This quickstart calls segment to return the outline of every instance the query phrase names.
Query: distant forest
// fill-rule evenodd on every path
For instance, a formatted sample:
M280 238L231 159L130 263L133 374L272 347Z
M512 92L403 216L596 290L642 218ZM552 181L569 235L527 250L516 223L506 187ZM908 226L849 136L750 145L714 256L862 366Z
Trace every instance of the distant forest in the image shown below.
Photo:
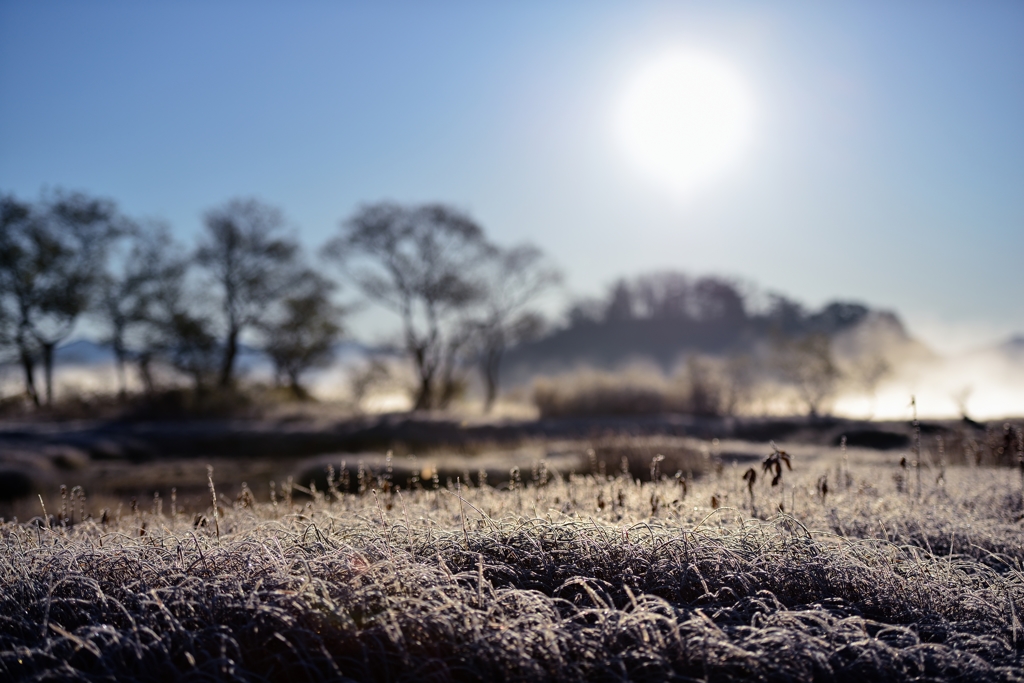
M616 281L604 298L576 302L567 312L565 325L543 336L523 343L509 351L507 365L510 373L522 373L532 370L552 371L582 365L612 369L631 359L642 358L654 361L667 373L685 354L733 355L752 352L758 345L775 341L821 335L830 338L863 322L870 316L880 319L891 333L906 339L904 327L894 313L874 311L863 304L839 301L830 303L817 311L809 311L797 302L777 294L768 294L760 308L753 307L739 285L734 281L714 276L694 278L678 272L659 272Z

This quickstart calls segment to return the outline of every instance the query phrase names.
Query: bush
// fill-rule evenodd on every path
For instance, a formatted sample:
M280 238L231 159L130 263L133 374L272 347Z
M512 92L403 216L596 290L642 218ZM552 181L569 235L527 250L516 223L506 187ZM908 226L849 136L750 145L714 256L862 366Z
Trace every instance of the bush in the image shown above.
M616 373L588 369L537 380L534 385L533 400L542 417L555 417L601 415L634 415L688 412L691 406L688 388L680 383L673 383L654 370L634 369Z

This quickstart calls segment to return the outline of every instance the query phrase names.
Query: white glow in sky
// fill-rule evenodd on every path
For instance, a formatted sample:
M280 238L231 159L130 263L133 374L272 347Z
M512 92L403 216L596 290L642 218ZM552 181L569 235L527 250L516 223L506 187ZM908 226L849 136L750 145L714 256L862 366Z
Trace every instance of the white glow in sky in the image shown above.
M685 195L719 175L742 151L749 139L753 120L753 107L748 89L740 75L726 63L708 54L672 49L660 55L634 76L623 94L615 115L615 130L619 144L638 169L660 184L680 195Z

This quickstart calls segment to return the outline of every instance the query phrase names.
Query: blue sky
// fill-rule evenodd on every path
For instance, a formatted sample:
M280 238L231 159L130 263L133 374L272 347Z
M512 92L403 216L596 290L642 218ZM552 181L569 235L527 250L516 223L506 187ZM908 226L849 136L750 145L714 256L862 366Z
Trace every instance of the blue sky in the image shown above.
M232 197L254 195L283 208L311 249L328 238L359 203L384 199L448 202L470 211L500 243L532 241L550 253L567 272L567 295L597 294L616 277L665 268L730 275L817 305L837 297L897 310L922 339L945 350L993 342L1024 327L1024 2L785 3L498 3L0 2L0 7L0 190L33 199L44 186L78 189L115 198L127 214L163 218L188 240L201 228L201 212ZM659 54L675 48L697 49L730 65L749 89L754 121L749 142L729 169L683 199L671 194L632 167L612 135L612 114L632 76ZM371 331L386 319L369 316L362 326Z

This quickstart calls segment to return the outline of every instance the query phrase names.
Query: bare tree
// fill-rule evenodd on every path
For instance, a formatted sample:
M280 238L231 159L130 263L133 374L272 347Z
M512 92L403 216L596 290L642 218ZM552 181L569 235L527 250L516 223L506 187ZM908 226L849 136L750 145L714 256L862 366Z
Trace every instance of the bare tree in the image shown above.
M253 199L237 199L208 212L205 217L206 236L196 252L197 263L209 272L219 291L224 334L219 379L220 387L232 385L240 337L246 331L258 326L274 302L284 295L293 277L298 245L293 239L279 235L285 229L285 220L280 210Z
M834 361L829 337L821 333L813 333L798 339L777 339L775 346L775 357L777 367L785 380L793 384L801 398L807 406L810 417L817 417L824 403L834 392L841 373Z
M877 394L879 384L892 373L892 365L879 353L865 354L851 362L846 369L846 376L851 380L862 390L869 400L870 412L866 419L872 419L876 410Z
M695 282L692 291L692 301L696 318L701 321L723 323L731 325L741 325L746 319L746 314L744 297L735 283L729 280L715 277L703 277Z
M211 311L204 305L206 301L195 289L189 274L193 261L170 240L153 261L153 279L148 283L145 303L144 322L134 329L131 344L134 349L139 370L148 394L153 392L152 362L162 360L191 378L197 394L204 392L218 375L223 356L222 348L211 322Z
M30 337L22 322L26 316L25 309L29 303L24 295L25 285L21 282L25 277L23 271L27 270L24 249L20 243L31 214L31 205L18 201L14 196L0 196L0 306L3 326L2 331L4 345L16 347L18 361L24 373L25 393L38 407L40 402L35 384L35 366L37 354Z
M779 335L790 335L798 333L804 327L807 315L801 304L777 293L767 294L768 304L765 317L772 332Z
M263 349L274 362L278 381L285 379L296 398L305 399L308 395L300 382L300 375L311 368L327 366L333 358L333 347L343 331L339 321L343 310L331 301L330 295L337 285L310 270L305 270L300 276L289 293L277 304L275 314L260 324L260 330L264 339Z
M414 399L415 410L436 407L442 397L444 368L464 342L464 315L469 307L482 299L484 290L478 275L481 264L493 251L482 230L471 218L455 209L439 204L408 206L385 202L364 206L340 226L341 234L325 245L323 255L340 263L365 296L397 313L401 318L404 347L415 365L418 383Z
M635 308L635 296L632 288L624 279L620 279L612 286L603 316L603 321L617 323L632 320L636 317Z
M7 304L5 293L3 289L3 279L0 277L0 378L6 374L6 366L19 364L18 346L16 342L16 327L13 315ZM0 202L4 199L0 196ZM29 394L24 392L25 397Z
M148 277L142 282L131 312L134 319L125 331L126 339L125 346L130 349L147 394L155 392L153 362L163 360L192 377L198 391L207 384L219 361L219 345L210 327L209 314L198 297L189 287L189 272L192 262L185 249L172 238L169 232L158 229L145 237L139 245L139 261L148 272Z
M581 327L598 325L603 319L606 308L606 302L599 298L595 297L583 297L575 300L568 308L565 315L565 322L568 327Z
M756 381L755 377L757 370L753 358L748 354L730 355L724 360L722 371L722 413L727 416L735 416L739 411L750 399Z
M17 329L15 336L26 378L26 389L35 402L40 403L33 380L35 357L41 356L44 368L47 405L53 401L53 366L55 349L73 330L77 320L90 306L103 271L107 244L124 230L125 222L118 214L112 202L76 193L58 193L33 207L5 201L5 228L0 240L0 276L15 313Z
M217 338L211 329L207 318L195 315L185 306L176 305L167 309L166 314L162 321L165 342L160 351L175 368L192 378L195 391L201 394L208 386L218 367L222 353Z
M475 322L479 351L479 363L485 387L484 410L490 412L497 395L502 357L508 347L536 335L542 327L542 318L529 307L543 292L561 281L561 273L547 261L542 252L533 245L521 245L508 249L496 249L488 267L485 294L481 304L481 313Z
M105 273L96 313L106 328L106 340L113 348L117 362L121 393L125 392L127 363L135 363L147 394L155 392L154 362L166 362L191 378L198 392L210 384L221 363L221 347L210 323L213 313L197 293L189 276L192 260L181 245L173 239L167 226L158 225L138 228L130 233L126 251L115 258L116 269Z
M351 405L358 410L364 400L374 388L394 384L394 377L387 360L383 358L370 356L362 366L354 370L348 380L351 397Z
M680 272L665 271L638 276L633 283L633 296L639 317L662 320L678 320L690 317L691 297L691 284L689 278Z
M0 366L9 362L7 354L15 348L13 326L13 320L10 312L4 301L4 291L0 288Z
M686 374L689 386L689 394L688 398L689 410L692 414L700 416L718 416L722 414L723 392L720 379L716 376L711 362L695 354L690 354L686 361Z
M123 398L127 392L127 365L133 360L138 361L147 392L152 392L153 386L149 363L152 359L151 347L155 345L158 322L156 315L159 291L167 277L183 271L183 261L174 259L175 247L168 228L162 225L136 226L127 236L128 242L114 269L106 272L101 281L96 314L106 327L105 341L110 344L115 354L120 394Z

